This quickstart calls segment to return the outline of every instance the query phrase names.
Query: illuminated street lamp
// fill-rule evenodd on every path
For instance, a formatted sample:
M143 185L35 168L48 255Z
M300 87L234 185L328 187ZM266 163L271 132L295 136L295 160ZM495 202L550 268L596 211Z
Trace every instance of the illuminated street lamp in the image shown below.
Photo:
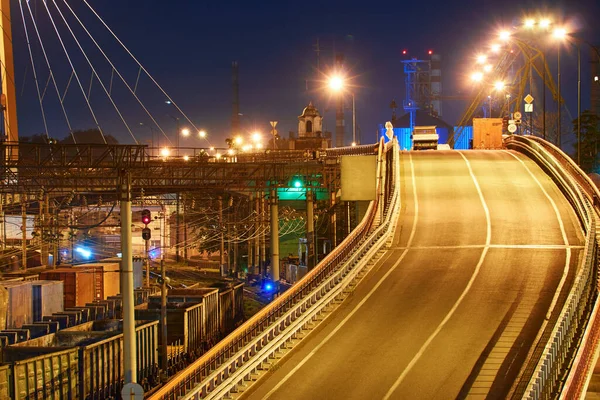
M511 35L510 31L504 30L499 33L499 39L503 41L506 41L510 39Z
M475 82L479 82L483 80L483 73L479 72L476 72L471 75L471 80L473 80Z
M206 138L207 134L205 130L201 130L198 132L198 136L201 138Z
M240 146L243 142L243 138L240 136L236 136L234 139L234 144L238 146Z
M335 92L340 92L344 89L345 83L341 76L334 76L329 79L329 88ZM353 92L350 92L352 99L352 142L356 144L356 119L355 100L355 96Z
M187 128L185 128L181 130L181 132L182 136L187 137L190 135L190 130Z
M558 104L557 115L557 144L558 148L561 148L561 79L560 56L560 50L561 48L560 43L557 47L557 100ZM567 33L565 29L560 27L553 30L552 37L557 40L562 41L566 38Z
M166 147L160 150L160 155L165 158L169 157L170 155L170 149Z
M485 54L481 54L477 56L476 60L478 64L485 64L486 60L487 62L487 56Z

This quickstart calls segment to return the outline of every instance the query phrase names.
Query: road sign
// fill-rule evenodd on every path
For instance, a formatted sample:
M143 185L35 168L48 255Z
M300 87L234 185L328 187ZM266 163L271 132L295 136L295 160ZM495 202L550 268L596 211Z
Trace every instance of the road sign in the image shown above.
M513 116L515 120L516 119L517 120L522 118L522 116L521 112L517 112L519 111L515 112L514 112Z
M531 104L534 100L533 96L531 94L527 94L529 95L525 96L524 100L527 104Z
M128 383L123 386L121 393L122 398L128 400L143 400L144 396L144 392L142 386L136 383Z
M511 133L515 133L517 129L517 126L514 124L509 124L508 129L509 132Z
M524 109L526 113L530 113L533 112L533 104L525 104L524 107L525 105Z
M274 128L275 128L278 122L279 121L270 121L270 125Z

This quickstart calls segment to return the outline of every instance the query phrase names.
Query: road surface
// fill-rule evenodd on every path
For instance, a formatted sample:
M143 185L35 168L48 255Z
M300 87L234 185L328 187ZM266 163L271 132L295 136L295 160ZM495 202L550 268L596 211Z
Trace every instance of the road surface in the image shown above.
M374 267L348 299L241 397L249 399L416 399L503 398L507 396L548 313L559 309L562 303L561 292L568 290L578 265L584 239L576 216L556 186L535 163L519 153L507 151L428 151L401 153L401 213L393 246Z

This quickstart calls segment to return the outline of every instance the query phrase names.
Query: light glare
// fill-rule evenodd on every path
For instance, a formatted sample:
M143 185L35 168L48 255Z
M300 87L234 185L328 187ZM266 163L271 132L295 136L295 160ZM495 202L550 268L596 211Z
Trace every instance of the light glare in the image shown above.
M481 54L477 56L477 63L480 64L484 64L486 62L487 58L488 57L484 54Z
M191 131L187 128L183 128L181 132L183 136L187 136L185 137L189 136L190 132Z
M471 79L476 82L480 82L483 78L483 74L480 72L476 72L471 75Z
M329 86L332 90L337 91L341 90L342 89L344 84L343 79L339 76L334 76L330 78L329 82Z

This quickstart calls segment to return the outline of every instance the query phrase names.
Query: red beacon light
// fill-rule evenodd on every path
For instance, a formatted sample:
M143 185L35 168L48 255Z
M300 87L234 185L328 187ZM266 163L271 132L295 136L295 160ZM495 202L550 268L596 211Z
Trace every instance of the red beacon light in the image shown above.
M430 55L434 54L433 53L433 50L429 50L428 53Z
M401 51L403 52L402 53L403 55L407 55L407 50L405 49Z

